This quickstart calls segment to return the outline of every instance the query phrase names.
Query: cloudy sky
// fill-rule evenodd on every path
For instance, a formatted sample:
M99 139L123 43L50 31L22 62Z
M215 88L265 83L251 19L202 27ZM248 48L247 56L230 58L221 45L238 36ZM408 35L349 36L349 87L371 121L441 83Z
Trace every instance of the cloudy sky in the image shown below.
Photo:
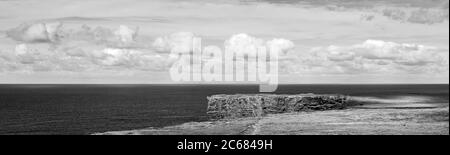
M187 42L194 37L201 37L203 46L214 45L222 48L228 47L263 45L283 48L283 59L279 60L280 83L449 83L449 0L373 0L369 1L351 0L179 0L41 0L0 0L0 83L172 83L168 70L174 61L169 54L171 48L188 48ZM227 44L230 40L238 41L239 45Z

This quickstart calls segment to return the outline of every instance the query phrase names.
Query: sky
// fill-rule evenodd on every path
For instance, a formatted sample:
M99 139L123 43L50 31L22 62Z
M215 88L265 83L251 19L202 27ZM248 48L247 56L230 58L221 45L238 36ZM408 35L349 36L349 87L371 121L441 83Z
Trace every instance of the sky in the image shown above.
M350 84L399 83L449 83L449 0L373 0L369 1L351 0L168 0L41 0L0 0L0 83L78 83L147 84L176 83L170 79L169 69L175 61L169 52L174 48L190 48L189 42L195 37L201 38L203 46L213 45L222 48L245 48L260 45L270 47L275 46L283 50L279 64L279 83L292 84L329 83ZM238 43L229 44L233 40Z

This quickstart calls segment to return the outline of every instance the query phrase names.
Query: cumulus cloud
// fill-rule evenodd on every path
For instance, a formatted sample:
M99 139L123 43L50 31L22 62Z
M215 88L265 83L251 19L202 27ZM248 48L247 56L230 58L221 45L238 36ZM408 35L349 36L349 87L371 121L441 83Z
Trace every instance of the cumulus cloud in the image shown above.
M40 49L36 48L34 44L18 44L12 52L0 52L0 59L3 63L0 63L1 71L24 72L62 71L77 72L107 71L109 70L122 71L126 70L135 71L166 71L176 59L167 54L160 54L147 49L138 50L134 49L118 48L70 48Z
M41 63L45 61L49 58L50 54L49 56L48 52L43 52L33 48L29 48L27 44L20 44L15 47L15 54L17 61L21 63L22 64L37 64Z
M26 43L20 43L14 48L8 51L0 51L0 71L68 71L75 72L108 70L155 71L166 71L178 58L171 55L171 51L182 53L190 53L193 46L192 42L196 35L190 32L180 32L157 38L147 46L135 46L137 39L138 28L133 29L126 26L121 26L116 29L101 27L92 28L88 26L82 26L81 29L64 30L59 26L40 23L36 25L22 26L20 35L15 35L17 39ZM448 48L439 48L423 45L399 43L376 40L368 40L362 43L348 46L338 46L334 45L314 48L306 52L295 51L295 45L292 41L281 38L266 40L241 33L232 36L224 42L225 48L222 52L230 51L242 53L247 56L256 54L259 47L265 47L269 50L278 51L280 58L286 57L288 61L280 61L280 71L289 72L321 74L398 74L402 73L419 74L444 74L449 72L449 55ZM47 42L49 46L35 47L41 44L32 44L39 41ZM209 47L203 50L217 51L220 49ZM205 61L211 58L205 58L201 61ZM64 34L64 38L58 38ZM9 35L12 39L14 35Z
M7 31L6 34L11 38L18 41L29 42L54 42L58 41L59 37L59 31L62 25L60 22L55 22L53 23L29 23L23 24L13 29Z
M246 56L253 55L255 57L259 50L258 48L264 46L264 43L262 39L257 38L250 36L246 34L240 33L242 34L237 34L232 36L227 40L225 42L225 47L226 51L224 52L230 52L241 53Z
M147 40L141 38L140 43L138 40L138 27L132 28L121 24L118 28L96 27L92 27L85 25L78 27L62 27L61 23L56 22L54 23L43 23L23 24L16 28L12 29L7 32L8 37L19 42L13 49L5 49L0 52L1 67L1 71L24 72L63 71L77 72L115 70L118 71L124 70L143 71L158 71L167 70L175 59L167 53L157 53L149 44ZM187 41L182 39L194 35L191 33L179 33L169 37L168 44L173 48L183 50L192 47L187 47Z
M280 55L284 55L289 54L286 52L293 50L295 46L295 45L292 41L285 39L281 38L277 38L266 42L266 45L269 50L271 50L278 51Z
M138 42L138 35L139 27L132 28L128 26L124 25L120 25L120 26L116 28L100 27L102 26L95 27L91 27L83 24L80 28L70 29L65 29L62 34L64 37L61 42L69 43L74 42L93 42L93 43L111 47L120 48L126 48L141 47L143 43Z
M93 51L92 57L96 64L103 66L112 67L127 68L133 70L164 70L168 69L173 61L170 56L171 55L165 54L166 55L155 53L151 53L143 51L137 50L126 49L110 48L106 48L102 50Z
M268 50L272 50L276 51L281 55L286 55L288 51L291 51L295 46L293 42L289 40L281 38L272 39L266 42L263 39L254 37L244 33L242 33L233 35L223 43L225 46L222 52L229 51L239 53L241 53L245 56L256 55L259 47L264 47ZM156 51L162 53L167 53L171 52L178 53L191 53L193 49L193 44L194 38L198 37L194 33L190 32L178 32L167 36L159 37L154 40L152 44L152 48Z
M193 44L193 40L195 36L192 32L177 32L179 33L174 33L168 36L160 37L157 38L152 44L156 51L161 52L171 52L171 51L175 53L188 53L192 52Z
M167 71L171 66L177 59L170 54L166 53L159 53L151 51L134 50L124 49L105 49L101 51L101 57L97 57L97 62L100 62L100 65L105 66L112 66L118 68L118 69L123 68L136 71Z
M225 42L225 48L229 51L240 53L242 53L247 56L250 55L256 55L259 50L257 48L264 47L269 51L273 51L277 52L280 57L281 55L281 57L286 55L288 51L292 50L295 46L293 42L289 40L281 38L278 38L270 40L266 42L262 39L250 36L251 35L240 33L242 34L237 34L232 36L227 40Z
M58 32L58 35L65 36L58 39L57 43L47 39L47 44L34 44L35 39L30 42L17 44L15 48L10 50L12 52L4 52L0 53L0 57L3 61L2 66L2 71L6 68L16 68L16 71L64 71L76 72L110 70L158 71L167 71L170 66L176 61L178 57L172 55L171 51L182 53L191 53L193 46L193 40L196 36L190 32L180 32L161 37L157 37L150 46L135 47L111 45L108 43L135 43L138 30L123 26L115 30L102 27L91 28L85 25L79 29L47 30L44 32ZM246 55L257 52L257 47L265 47L269 50L273 50L278 52L283 55L294 48L293 42L286 39L279 38L270 40L266 42L262 39L245 34L235 34L225 41L225 47L236 52L240 52ZM202 50L208 51L212 50L225 52L225 50L211 46ZM201 58L200 55L192 57L200 60L199 62L205 61L212 58Z
M86 42L93 43L105 46L123 48L141 47L144 43L137 42L138 36L139 27L135 27L133 28L125 25L121 25L116 28L101 27L101 26L96 27L92 27L85 25L78 27L66 27L60 22L36 22L29 24L23 24L6 32L7 36L10 38L23 43L45 43L62 45L67 44L71 44L74 42Z
M10 51L0 51L0 60L2 60L1 66L0 70L4 71L13 72L22 72L43 71L50 71L56 68L56 67L52 62L55 55L52 55L52 53L47 51L42 51L38 49L31 47L26 44L20 44L15 46L15 48Z
M115 49L111 48L107 48L99 51L93 51L92 55L99 64L109 66L121 66L130 67L134 61L132 60L135 59L140 53L140 51L133 50Z
M119 27L114 33L119 39L122 43L129 43L135 41L139 28L137 27L134 29L132 29L124 25L120 25Z
M351 74L376 73L385 73L383 74L398 73L425 74L443 74L448 73L449 69L448 65L449 61L449 54L448 49L441 49L428 46L413 44L406 44L382 41L380 40L368 40L362 43L350 46L332 46L316 48L309 51L307 55L297 59L305 70L300 70L300 72L308 72L308 69L318 72L328 73Z
M18 44L20 45L16 45L15 49L15 53L18 55L23 55L27 53L28 52L28 48L26 44Z

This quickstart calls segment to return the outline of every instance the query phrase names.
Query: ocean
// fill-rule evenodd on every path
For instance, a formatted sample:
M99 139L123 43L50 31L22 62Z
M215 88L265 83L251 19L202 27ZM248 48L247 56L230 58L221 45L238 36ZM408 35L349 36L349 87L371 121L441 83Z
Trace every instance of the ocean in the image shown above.
M90 134L98 132L127 130L151 127L161 127L196 121L207 121L206 110L207 96L217 94L258 93L258 85L0 85L0 134L47 134L51 135L58 134L70 135L75 134ZM280 85L275 93L280 94L296 94L305 93L328 94L340 94L358 97L368 97L374 100L393 99L406 98L412 101L419 99L426 104L449 104L449 84L443 85Z

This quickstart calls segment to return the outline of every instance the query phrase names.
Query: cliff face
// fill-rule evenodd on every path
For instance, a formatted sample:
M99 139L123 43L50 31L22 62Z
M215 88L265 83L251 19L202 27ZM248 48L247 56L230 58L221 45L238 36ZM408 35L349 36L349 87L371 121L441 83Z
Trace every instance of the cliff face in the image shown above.
M323 110L341 109L345 108L348 99L344 96L336 95L319 95L309 94L287 95L263 94L237 94L235 95L215 95L207 97L208 103L207 114L213 119L226 119L248 117L258 117L266 115L264 114L269 114L304 111Z

